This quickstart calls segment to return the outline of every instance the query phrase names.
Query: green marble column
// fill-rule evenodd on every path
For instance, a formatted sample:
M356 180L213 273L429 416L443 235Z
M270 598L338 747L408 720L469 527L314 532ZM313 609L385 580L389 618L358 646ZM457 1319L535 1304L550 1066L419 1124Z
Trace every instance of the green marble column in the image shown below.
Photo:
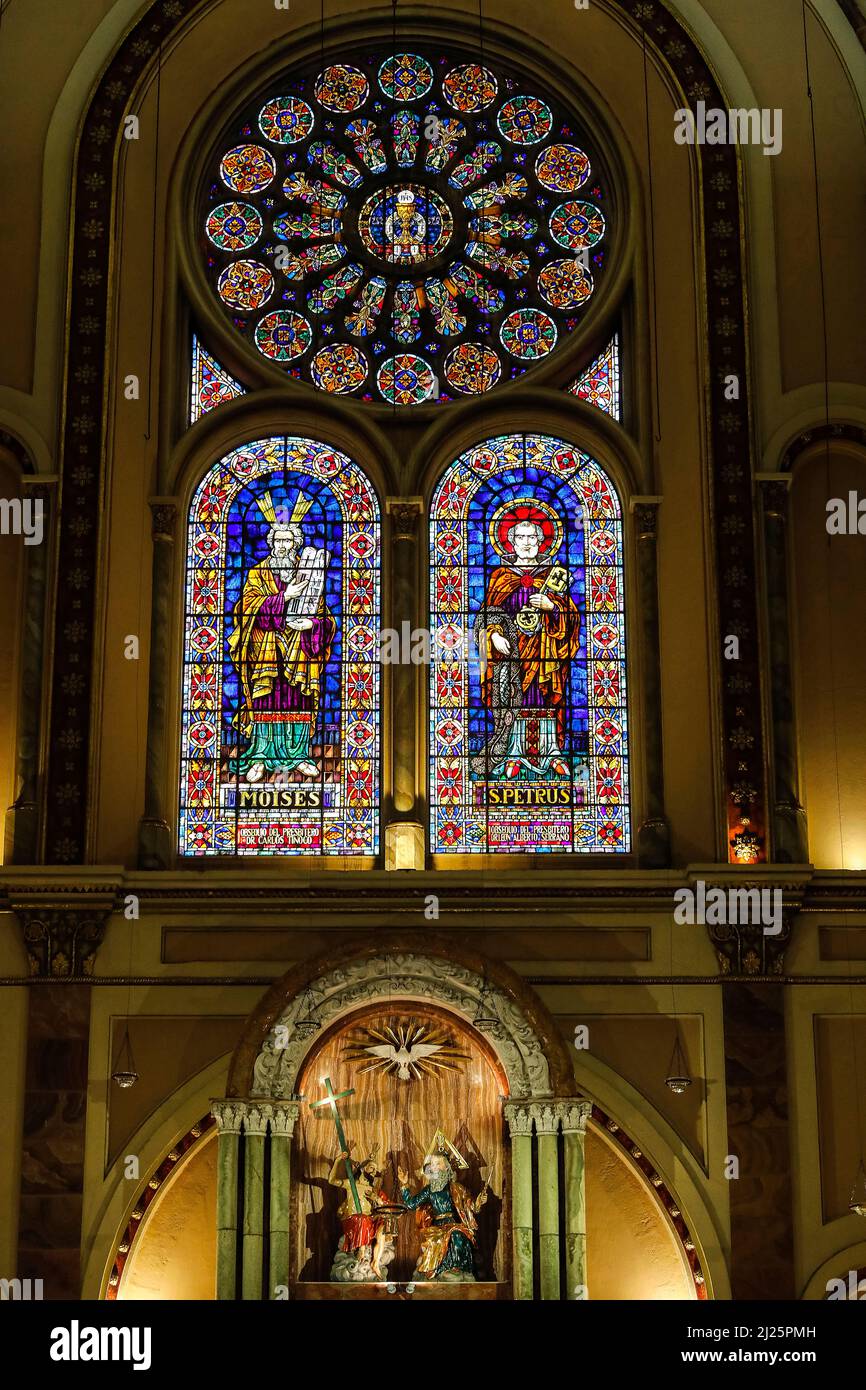
M277 1288L288 1288L290 1263L291 1160L291 1141L295 1123L299 1114L299 1103L291 1102L274 1102L271 1120L270 1188L270 1219L269 1284L267 1295L270 1300L277 1298Z
M246 1301L261 1300L263 1292L264 1224L264 1186L265 1142L268 1126L273 1110L271 1103L247 1103L244 1116L244 1177L242 1299Z
M565 1204L564 1224L566 1296L568 1300L587 1299L585 1183L585 1129L591 1110L591 1102L575 1100L559 1104L564 1148Z
M215 1100L210 1108L218 1124L217 1249L216 1293L217 1300L233 1300L237 1297L236 1280L238 1232L237 1227L238 1166L239 1140L244 1109L243 1102L228 1100Z
M538 1159L539 1266L540 1274L540 1294L542 1300L560 1300L560 1219L559 1196L558 1147L559 1115L557 1106L552 1103L533 1104L532 1110L537 1133Z
M512 1233L513 1247L513 1296L515 1300L533 1300L532 1134L533 1130L532 1112L528 1105L509 1101L503 1108L511 1139Z

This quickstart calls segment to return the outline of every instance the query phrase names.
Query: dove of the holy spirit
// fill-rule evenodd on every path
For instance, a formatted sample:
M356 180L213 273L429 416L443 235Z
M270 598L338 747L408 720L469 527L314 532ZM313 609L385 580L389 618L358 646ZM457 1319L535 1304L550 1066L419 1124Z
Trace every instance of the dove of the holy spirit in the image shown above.
M351 1060L365 1060L366 1064L358 1069L359 1073L382 1068L402 1081L408 1082L439 1070L458 1070L457 1059L468 1059L468 1054L458 1051L446 1032L430 1024L411 1019L390 1021L380 1028L369 1027L362 1030L369 1042L355 1041L346 1046L346 1055Z

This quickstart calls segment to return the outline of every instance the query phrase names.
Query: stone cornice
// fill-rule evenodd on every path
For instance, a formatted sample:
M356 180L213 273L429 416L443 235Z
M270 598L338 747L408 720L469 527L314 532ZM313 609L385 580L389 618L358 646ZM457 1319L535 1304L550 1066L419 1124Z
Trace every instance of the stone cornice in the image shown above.
M507 919L518 915L523 920L565 912L572 922L579 911L630 913L673 911L676 890L704 881L708 887L782 889L785 912L866 912L866 871L817 870L812 866L779 864L738 866L711 863L688 865L684 870L615 870L565 866L560 869L390 872L379 869L350 874L337 870L306 870L299 866L251 866L249 870L214 867L157 872L127 871L122 866L0 867L0 909L119 910L130 893L139 899L142 916L154 911L199 915L203 907L246 911L258 916L273 910L292 920L336 914L354 920L383 911L407 924L418 920L431 893L438 897L440 918L485 912Z

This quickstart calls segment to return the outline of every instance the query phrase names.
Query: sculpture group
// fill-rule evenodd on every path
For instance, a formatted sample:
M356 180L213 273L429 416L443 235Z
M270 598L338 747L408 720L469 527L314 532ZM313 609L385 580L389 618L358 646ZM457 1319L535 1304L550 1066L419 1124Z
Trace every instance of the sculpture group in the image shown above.
M437 1152L426 1154L421 1172L423 1184L414 1195L409 1189L407 1172L399 1168L400 1202L391 1201L381 1188L383 1173L373 1153L361 1162L351 1159L351 1143L334 1162L327 1181L346 1193L338 1214L343 1232L335 1253L330 1278L337 1282L378 1282L387 1279L387 1266L395 1259L396 1221L404 1212L415 1211L421 1246L412 1277L416 1280L459 1282L476 1281L477 1212L487 1200L486 1185L475 1199L457 1179L448 1155Z
M353 1141L346 1141L337 1102L354 1091L334 1093L329 1076L324 1079L327 1095L313 1106L330 1107L341 1149L328 1174L328 1184L343 1191L343 1199L338 1212L342 1230L329 1275L334 1282L381 1282L387 1279L387 1267L394 1260L398 1219L410 1211L415 1213L420 1245L413 1276L415 1280L465 1282L476 1281L477 1214L487 1199L487 1184L475 1198L458 1180L448 1152L441 1151L440 1144L458 1161L459 1154L438 1131L420 1169L422 1185L413 1195L406 1170L398 1167L399 1200L390 1200L382 1188L383 1170L377 1161L377 1148L361 1161L352 1157Z

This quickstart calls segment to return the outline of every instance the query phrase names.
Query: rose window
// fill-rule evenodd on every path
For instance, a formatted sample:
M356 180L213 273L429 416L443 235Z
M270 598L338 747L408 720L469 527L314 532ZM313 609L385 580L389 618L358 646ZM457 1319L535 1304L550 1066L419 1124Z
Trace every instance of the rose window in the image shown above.
M576 122L555 97L498 63L418 50L396 55L352 53L351 60L321 64L277 82L231 130L211 167L202 199L202 248L208 278L224 312L257 355L320 390L373 402L415 406L475 396L519 376L554 352L582 322L605 266L607 184Z

